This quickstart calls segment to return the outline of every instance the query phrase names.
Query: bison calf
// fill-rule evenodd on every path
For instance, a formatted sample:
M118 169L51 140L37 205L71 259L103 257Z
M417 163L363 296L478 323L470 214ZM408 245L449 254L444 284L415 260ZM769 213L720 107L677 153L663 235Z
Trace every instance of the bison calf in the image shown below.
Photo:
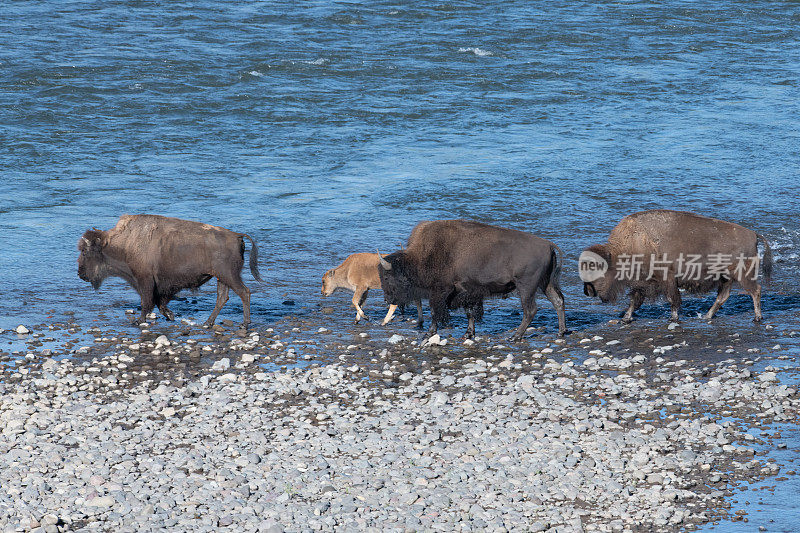
M378 269L380 260L378 253L356 253L349 256L338 266L325 272L322 278L322 295L328 297L338 289L345 289L353 291L352 303L356 310L356 317L355 322L357 323L363 318L367 319L362 307L366 299L369 289L377 289L381 288ZM380 324L385 325L393 318L397 305L390 305L387 314ZM417 300L419 325L423 321L421 302Z
M597 296L604 302L614 302L627 288L630 292L630 304L622 319L630 323L634 313L646 299L654 299L663 294L671 304L671 319L677 320L681 302L680 288L697 295L716 288L718 292L716 300L704 317L710 320L729 297L733 283L737 282L752 297L756 322L761 320L761 285L757 282L759 262L758 239L764 243L763 274L768 281L772 268L772 254L765 238L751 230L736 224L687 212L667 210L651 210L633 214L624 218L611 232L606 244L590 246L581 256L581 276L584 281L584 293L588 296Z
M157 306L167 320L174 320L174 314L166 305L181 289L197 289L213 277L217 278L217 298L215 307L205 325L212 325L228 298L229 287L242 299L244 326L250 322L250 290L242 283L241 272L244 261L244 237L251 241L250 269L256 280L261 281L257 266L257 246L249 235L202 223L154 215L123 215L115 226L107 231L94 229L86 231L79 242L78 275L82 280L90 282L95 289L99 288L104 279L115 276L125 279L141 296L141 322Z
M512 339L521 340L536 312L536 293L541 290L555 307L558 316L559 336L566 333L564 298L559 286L561 263L561 251L551 242L528 233L465 220L446 220L419 223L412 231L406 249L391 254L381 259L380 277L386 300L389 304L402 305L414 299L429 298L433 321L427 334L435 334L438 325L446 323L449 317L449 309L464 308L468 318L467 338L474 336L476 320L483 316L483 299L492 296L502 296L516 290L520 295L524 316Z

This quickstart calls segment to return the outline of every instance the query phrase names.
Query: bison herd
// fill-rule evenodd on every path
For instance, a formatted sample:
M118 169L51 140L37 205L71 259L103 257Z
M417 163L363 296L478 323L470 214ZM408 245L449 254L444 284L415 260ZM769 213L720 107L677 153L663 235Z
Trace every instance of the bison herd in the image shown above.
M340 288L352 291L357 322L366 316L362 308L369 289L382 288L389 309L381 324L389 323L397 307L416 303L419 329L423 327L422 300L428 300L431 313L429 335L448 322L451 310L463 308L468 319L467 338L475 334L475 321L483 318L485 298L518 292L524 315L512 338L521 341L536 312L536 295L540 290L556 309L560 337L567 333L564 297L558 283L563 264L562 252L554 243L529 233L466 220L421 221L412 231L405 248L383 256L379 253L356 253L323 275L322 294L327 297ZM629 322L642 302L664 296L670 302L672 318L676 320L681 303L681 290L695 295L717 289L717 298L705 317L710 319L729 297L734 281L753 297L755 321L761 321L759 266L768 281L772 271L772 256L766 238L740 225L686 212L666 210L650 210L627 216L613 229L606 243L590 246L581 255L579 266L585 294L610 303L627 291L631 302L622 320ZM249 267L256 280L261 281L257 266L258 247L249 235L206 224L155 215L123 215L111 230L88 229L79 241L78 276L98 289L105 278L115 276L126 280L141 297L141 322L156 306L169 321L175 317L166 305L181 289L197 289L212 278L217 278L217 301L205 325L212 325L232 290L242 299L245 327L250 320L250 291L241 280L246 238L251 242ZM763 261L758 254L758 240L764 245Z

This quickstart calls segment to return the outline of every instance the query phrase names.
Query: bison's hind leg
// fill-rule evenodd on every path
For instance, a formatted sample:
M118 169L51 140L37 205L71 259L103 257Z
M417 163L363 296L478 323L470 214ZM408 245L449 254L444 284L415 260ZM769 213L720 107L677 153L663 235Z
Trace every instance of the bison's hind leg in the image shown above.
M208 327L213 325L220 311L229 298L229 287L218 279L217 282L217 297L215 307L211 314L204 325Z
M559 333L559 338L571 332L566 328L565 313L565 303L563 294L558 286L551 283L545 289L544 293L555 309L558 317Z
M166 306L173 298L177 291L171 290L163 290L162 288L156 287L155 292L155 302L158 308L166 319L170 321L174 320L174 313Z
M214 312L209 319L210 322L213 316L214 320L228 298L228 288L232 289L241 299L243 306L243 326L246 327L250 324L250 290L244 284L241 278L241 265L238 270L234 270L232 274L218 277L218 297ZM224 301L220 302L220 285L224 285Z
M761 308L761 285L755 280L745 276L739 282L743 289L751 296L754 306L754 322L761 322L763 318Z
M733 282L733 279L728 279L721 282L718 289L718 294L716 299L707 313L704 318L709 319L713 318L716 313L725 302L726 302L730 295Z
M517 284L523 310L523 316L522 321L511 339L514 343L522 340L527 329L534 317L537 310L536 299L536 287L529 289L523 288L522 284Z

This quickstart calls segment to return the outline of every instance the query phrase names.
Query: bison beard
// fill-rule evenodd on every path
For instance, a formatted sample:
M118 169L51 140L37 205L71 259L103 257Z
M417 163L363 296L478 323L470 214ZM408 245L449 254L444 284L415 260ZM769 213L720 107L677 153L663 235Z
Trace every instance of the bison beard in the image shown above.
M381 261L380 277L386 300L389 304L404 305L417 298L428 298L432 313L432 322L427 334L433 335L439 326L448 323L451 309L464 308L469 321L466 337L474 336L475 321L481 319L484 311L483 302L486 297L506 295L515 290L519 292L523 309L523 320L513 336L513 340L521 340L536 311L535 294L541 289L554 306L558 315L560 336L566 333L563 296L558 285L560 270L560 258L555 245L531 234L470 221L452 220L419 223L413 230L406 249L389 255Z
M250 322L250 292L241 279L241 270L244 263L244 237L251 241L250 268L255 279L261 281L257 266L257 246L249 235L233 232L226 229L195 222L155 215L123 215L114 228L107 231L93 229L85 232L78 245L80 251L78 273L81 279L90 282L97 289L105 278L114 276L123 278L139 293L141 300L140 322L157 306L168 320L174 319L174 313L166 306L180 290L198 288L213 277L218 280L216 305L205 325L212 325L228 298L229 289L233 289L242 300L244 326Z

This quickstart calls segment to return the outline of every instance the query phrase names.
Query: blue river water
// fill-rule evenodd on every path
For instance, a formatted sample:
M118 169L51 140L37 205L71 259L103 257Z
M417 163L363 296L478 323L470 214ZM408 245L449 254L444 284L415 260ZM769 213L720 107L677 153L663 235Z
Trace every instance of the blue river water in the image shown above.
M764 318L800 327L799 269L800 133L800 4L751 0L732 2L450 2L444 1L308 2L7 1L0 8L0 328L44 322L71 310L79 322L126 321L123 309L138 306L137 295L120 281L110 281L97 293L77 277L77 240L89 227L110 228L123 213L156 213L202 221L251 234L260 242L263 285L244 279L254 289L253 315L256 326L320 307L319 276L353 251L396 250L419 220L465 217L530 231L558 243L569 259L563 279L571 328L589 327L617 315L617 310L584 299L574 264L582 248L601 241L621 217L639 210L658 207L686 209L744 224L768 237L776 257L776 276L764 299ZM516 298L487 305L484 331L506 332L518 324ZM211 285L172 306L178 315L204 318L213 306L215 288ZM733 329L751 320L750 298L736 294L721 312L723 324ZM544 302L536 324L555 330L553 310ZM238 321L242 307L234 296L220 316ZM691 316L711 305L712 295L685 308ZM645 316L668 316L664 305L645 306Z

